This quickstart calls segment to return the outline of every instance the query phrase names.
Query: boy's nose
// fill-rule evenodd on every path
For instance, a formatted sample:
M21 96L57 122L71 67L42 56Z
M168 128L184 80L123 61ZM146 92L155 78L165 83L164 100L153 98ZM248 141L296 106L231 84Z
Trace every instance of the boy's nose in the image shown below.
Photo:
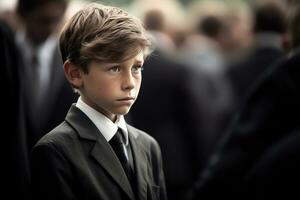
M131 72L127 72L129 73L126 73L126 75L124 75L122 88L125 90L130 90L134 88L135 86L135 80Z

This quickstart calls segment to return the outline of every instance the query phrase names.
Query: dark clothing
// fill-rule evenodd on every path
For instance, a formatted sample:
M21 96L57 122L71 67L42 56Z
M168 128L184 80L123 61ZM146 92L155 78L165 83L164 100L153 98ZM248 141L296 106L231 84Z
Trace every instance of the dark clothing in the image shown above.
M164 161L164 170L166 177L166 181L169 199L176 200L182 200L182 195L186 189L192 182L201 165L201 160L202 156L200 153L203 146L200 144L201 140L200 123L198 108L196 102L196 98L192 98L191 89L187 84L191 76L191 72L187 67L172 61L156 50L144 63L143 80L139 96L136 102L133 106L130 112L130 119L135 126L150 133L157 140L161 147Z
M77 100L78 96L72 89L64 74L63 68L63 64L61 58L58 47L56 47L54 54L51 61L50 77L49 86L45 96L43 98L37 118L33 118L29 113L32 112L29 105L34 97L29 95L30 94L23 95L24 101L28 102L25 107L26 117L26 125L28 137L28 147L29 151L40 138L48 132L57 126L64 118L67 113L70 106ZM28 82L25 77L22 77L22 84L27 87ZM22 70L27 70L23 66Z
M229 67L228 76L232 84L238 103L237 108L241 104L243 104L246 98L256 83L268 68L274 63L278 60L284 56L284 52L281 49L272 47L259 47L253 49L249 56L244 60L233 66Z
M248 191L247 196L253 199L299 199L300 196L299 191L299 186L297 183L300 178L300 159L299 161L300 153L300 133L298 129L297 131L290 133L279 141L266 150L264 154L259 158L259 160L250 171L246 177L246 186Z
M21 86L19 78L19 71L21 64L20 55L14 43L14 34L7 25L0 21L0 55L1 65L0 84L2 88L1 91L2 95L0 99L0 104L4 119L1 120L1 127L2 131L1 138L1 180L4 186L1 191L2 195L9 199L26 199L28 193L29 183L29 175L28 154L26 140L26 134L24 128L24 116L23 107L21 99Z
M128 125L129 142L132 149L136 180L136 188L132 188L128 179L118 158L109 144L93 123L83 112L73 105L70 109L66 117L65 121L52 131L43 137L34 147L32 153L32 175L33 193L34 199L53 200L53 199L64 200L76 200L98 199L105 200L166 200L166 194L164 176L162 169L162 160L159 146L155 140L144 132Z
M300 78L300 51L298 50L294 55L283 59L267 71L266 77L260 80L254 91L250 96L237 118L232 129L221 142L216 152L212 157L208 167L201 174L201 176L197 182L192 193L193 199L200 199L212 198L215 196L239 197L244 198L243 194L247 189L244 184L244 179L246 175L256 163L261 155L272 145L300 126L298 117L300 110Z

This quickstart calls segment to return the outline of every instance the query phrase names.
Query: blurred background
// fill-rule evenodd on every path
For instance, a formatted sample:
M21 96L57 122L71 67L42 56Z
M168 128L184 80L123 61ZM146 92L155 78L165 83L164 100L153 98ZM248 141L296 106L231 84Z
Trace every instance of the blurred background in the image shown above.
M289 51L291 44L286 22L287 14L287 7L283 0L102 0L97 2L109 5L121 7L142 20L149 34L154 45L154 52L146 61L144 65L143 80L139 98L126 118L129 123L149 133L159 142L162 152L169 199L174 200L182 200L195 180L197 175L205 166L208 158L216 146L217 142L229 128L236 114L252 87L259 78L268 68L267 67ZM21 13L17 5L20 0L0 0L0 19L7 24L15 35L16 44L20 50L25 64L28 52L40 51L41 59L56 62L57 70L54 77L63 76L61 58L57 56L50 57L46 55L59 55L56 46L58 33L64 21L70 17L79 9L91 1L83 0L75 0L63 1L62 6L48 8L44 6L28 13ZM25 134L25 147L29 151L36 141L63 120L70 103L76 101L74 94L67 95L72 90L62 84L61 93L57 92L52 95L41 94L53 99L40 97L38 107L42 101L46 105L57 106L44 111L39 110L35 113L31 113L34 109L26 105L26 95L32 97L32 85L27 85L28 80L34 79L21 76L20 81L26 85L20 98L24 100L24 115L21 121L25 126L20 133ZM49 79L47 66L43 66L41 82L42 86L63 82L63 78ZM32 43L31 50L23 46L24 35L26 31ZM61 112L59 116L51 116L52 110ZM20 73L26 74L27 69L22 69ZM50 117L40 118L48 113ZM47 53L50 47L52 53ZM34 21L40 19L45 21Z

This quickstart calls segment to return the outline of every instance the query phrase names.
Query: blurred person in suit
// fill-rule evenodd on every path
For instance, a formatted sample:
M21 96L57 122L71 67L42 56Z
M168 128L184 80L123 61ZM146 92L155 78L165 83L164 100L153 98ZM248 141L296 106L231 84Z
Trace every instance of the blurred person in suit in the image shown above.
M3 116L0 124L2 129L1 142L1 180L3 184L1 191L2 195L9 199L27 199L29 190L29 166L27 146L27 140L25 132L24 121L23 101L21 99L21 90L22 85L19 78L20 68L22 64L21 60L18 59L20 55L14 41L14 37L13 32L9 26L4 22L0 20L0 52L1 68L0 83L2 87L2 95L0 99L0 103L2 107Z
M210 160L206 168L202 170L196 182L188 195L188 199L209 199L215 197L246 198L253 188L249 187L249 177L248 175L260 160L261 156L271 147L282 139L288 136L288 134L299 128L299 119L296 117L300 111L299 100L300 100L299 91L300 84L299 79L300 72L299 68L300 60L300 56L298 34L300 18L300 6L296 3L293 7L293 13L290 18L290 25L292 44L293 49L289 55L284 57L268 68L265 73L256 84L256 85L238 114L233 125L226 135L221 140L215 151L211 156ZM255 179L259 185L260 179ZM284 184L293 184L289 182Z
M29 151L39 138L58 124L64 117L70 105L75 99L75 95L66 80L63 73L62 64L58 48L57 29L63 19L64 14L68 4L68 0L19 0L17 3L17 13L20 19L20 25L16 32L16 43L20 51L22 60L24 64L21 68L21 81L24 86L24 96L26 119L26 125L28 137L28 145Z
M155 48L159 50L159 51L167 56L172 56L175 50L175 45L172 39L167 32L167 21L164 13L160 10L153 8L154 9L150 9L145 12L144 17L145 27L152 37L153 45L154 43Z
M242 59L228 67L228 76L233 88L237 104L236 105L236 109L243 103L249 91L255 83L264 72L271 64L285 55L285 51L287 51L288 34L287 25L287 9L285 4L283 1L273 0L265 0L263 1L257 1L252 5L254 18L254 26L253 30L254 34L254 39L253 44L247 55Z
M205 162L219 138L223 133L227 127L232 117L232 108L234 104L234 100L231 86L225 74L226 66L226 60L223 53L226 49L224 42L229 34L226 16L227 16L227 7L221 2L217 2L211 1L215 3L204 5L207 6L207 13L203 13L195 20L192 31L186 38L178 52L177 58L186 65L193 71L192 76L186 78L191 91L194 96L195 102L194 106L199 108L200 112L197 114L199 119L198 124L201 127L197 133L201 139L199 145L201 149L202 159ZM215 6L222 7L217 9Z

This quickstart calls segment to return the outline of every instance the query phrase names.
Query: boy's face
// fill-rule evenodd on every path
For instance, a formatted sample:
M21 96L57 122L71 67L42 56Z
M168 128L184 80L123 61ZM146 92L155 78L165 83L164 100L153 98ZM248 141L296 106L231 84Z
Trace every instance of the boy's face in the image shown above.
M91 62L89 66L89 72L86 74L81 71L81 82L80 91L83 101L112 120L113 122L116 118L116 115L123 115L128 113L131 107L136 99L138 95L141 83L142 76L141 72L144 59L142 51L141 53L130 59L122 63L105 63Z

